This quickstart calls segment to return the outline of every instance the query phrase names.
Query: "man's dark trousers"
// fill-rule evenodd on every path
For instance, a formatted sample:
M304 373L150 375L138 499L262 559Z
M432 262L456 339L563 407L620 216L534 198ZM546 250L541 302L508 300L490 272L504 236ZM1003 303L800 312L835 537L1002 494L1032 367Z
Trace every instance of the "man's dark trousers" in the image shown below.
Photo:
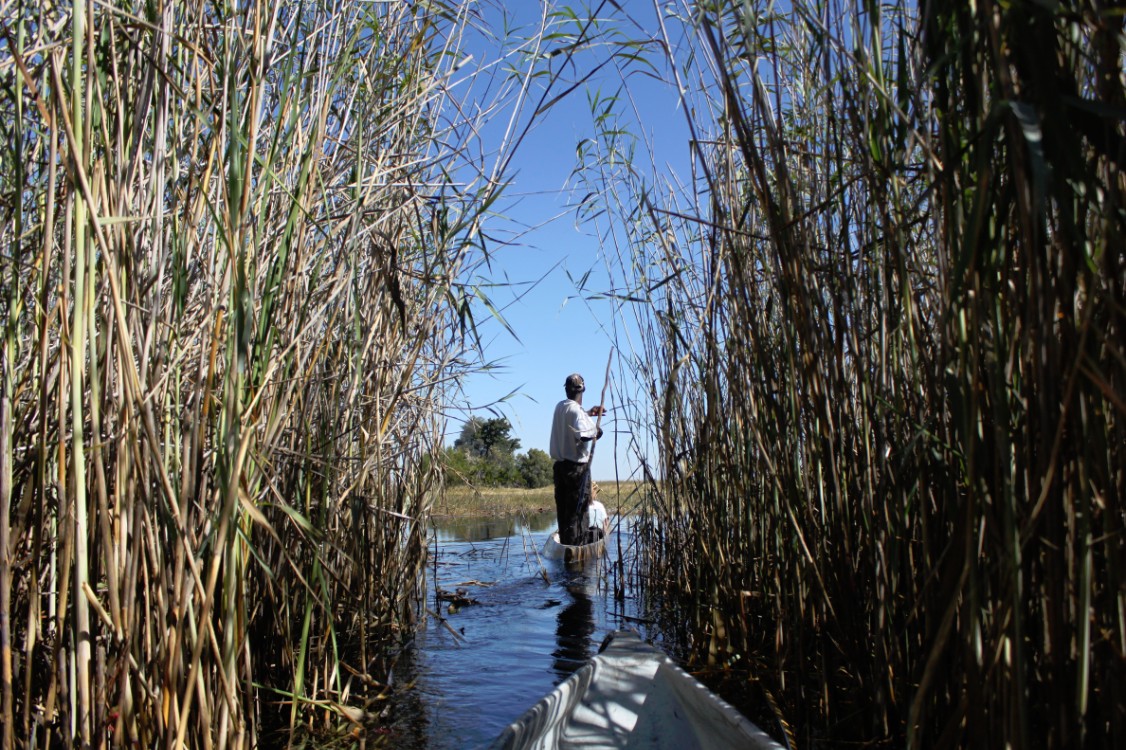
M555 462L553 469L555 497L561 544L576 545L583 542L586 529L585 519L590 495L590 477L588 464L564 460Z

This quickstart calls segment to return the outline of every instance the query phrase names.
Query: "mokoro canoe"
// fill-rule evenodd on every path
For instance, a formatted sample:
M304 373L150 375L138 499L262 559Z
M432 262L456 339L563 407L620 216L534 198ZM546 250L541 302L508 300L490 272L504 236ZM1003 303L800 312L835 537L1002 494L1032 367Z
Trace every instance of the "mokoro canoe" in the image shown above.
M559 539L559 532L557 531L551 534L545 543L542 555L546 558L562 560L568 563L579 562L600 557L605 553L605 537L587 545L563 545Z
M624 748L681 750L692 748L755 750L781 750L781 746L732 707L686 673L659 650L641 641L635 632L621 630L608 637L600 653L510 725L490 746L491 750L549 750L569 748L620 750Z

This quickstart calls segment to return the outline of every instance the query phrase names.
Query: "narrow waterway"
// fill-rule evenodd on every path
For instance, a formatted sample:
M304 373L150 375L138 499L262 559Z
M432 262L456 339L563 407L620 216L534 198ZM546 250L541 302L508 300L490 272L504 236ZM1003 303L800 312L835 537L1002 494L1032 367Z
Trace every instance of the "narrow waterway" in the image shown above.
M514 519L436 519L431 546L432 560L427 608L430 612L406 661L403 677L415 683L398 708L401 718L394 730L396 746L432 750L475 748L489 743L502 729L595 654L607 632L624 627L638 628L638 603L628 592L615 596L620 586L615 566L633 550L628 524L613 531L604 560L577 568L539 557L548 534L555 529L555 514L541 514ZM457 601L439 600L438 591L450 592Z

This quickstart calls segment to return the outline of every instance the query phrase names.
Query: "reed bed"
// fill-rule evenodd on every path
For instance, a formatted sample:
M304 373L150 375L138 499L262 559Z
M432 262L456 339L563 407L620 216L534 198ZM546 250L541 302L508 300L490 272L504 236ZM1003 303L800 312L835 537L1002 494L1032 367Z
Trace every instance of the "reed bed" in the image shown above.
M521 92L519 57L473 94L475 107L461 108L453 86L473 82L462 40L473 19L469 4L354 2L143 3L3 3L0 187L4 325L0 414L0 637L2 648L0 747L251 747L297 741L305 733L361 731L383 709L386 649L411 628L425 559L425 514L441 480L436 471L446 390L469 365L464 338L473 331L471 274L484 259L479 221L499 193L508 142L491 151L469 148L489 115Z
M656 7L660 23L620 27L658 30L631 44L636 56L620 66L627 85L640 63L676 86L691 136L692 180L678 184L644 161L646 141L627 137L628 109L618 106L587 154L588 210L615 216L604 234L612 273L627 280L613 295L637 313L632 362L655 419L637 421L660 450L652 506L637 574L652 593L675 608L676 629L702 661L749 667L792 746L982 747L1112 747L1126 744L1126 592L1123 563L1126 480L1126 299L1122 21L1100 3L688 2Z

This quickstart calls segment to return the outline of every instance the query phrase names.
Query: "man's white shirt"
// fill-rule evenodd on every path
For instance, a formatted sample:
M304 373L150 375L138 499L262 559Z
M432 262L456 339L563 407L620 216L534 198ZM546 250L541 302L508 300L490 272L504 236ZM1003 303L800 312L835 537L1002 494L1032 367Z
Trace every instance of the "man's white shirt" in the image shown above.
M592 499L588 508L588 527L601 530L605 530L605 524L608 518L608 514L604 505L596 499Z
M554 461L566 460L581 463L589 462L592 440L583 441L581 437L594 438L597 434L597 428L594 422L578 403L570 399L565 399L557 404L554 414L549 450L550 457Z

